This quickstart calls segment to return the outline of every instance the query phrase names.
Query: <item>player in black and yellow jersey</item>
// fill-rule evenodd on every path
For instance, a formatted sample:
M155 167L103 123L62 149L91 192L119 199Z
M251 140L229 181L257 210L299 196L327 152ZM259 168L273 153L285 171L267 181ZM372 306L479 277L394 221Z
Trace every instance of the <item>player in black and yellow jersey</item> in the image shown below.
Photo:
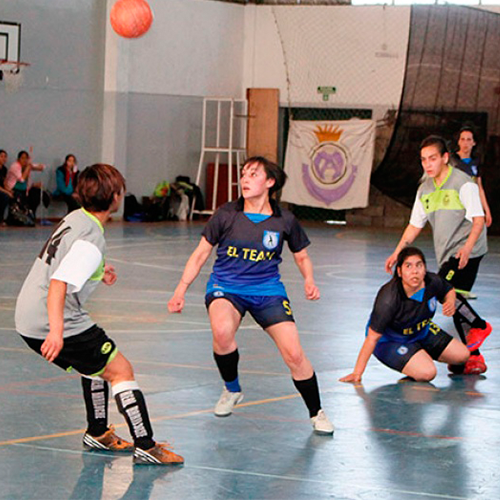
M186 292L211 254L213 247L217 245L217 258L207 285L206 303L213 333L214 358L225 384L223 392L215 408L216 416L228 416L243 396L238 377L238 365L239 355L235 336L243 316L248 311L262 328L267 332L276 344L291 373L295 385L308 407L314 431L319 434L333 434L334 428L321 407L318 385L314 371L302 348L285 288L280 279L279 266L285 240L304 279L305 296L309 300L319 300L320 293L314 281L313 266L306 250L310 241L292 213L279 207L272 197L284 184L287 175L275 164L262 157L251 157L243 166L240 179L242 196L239 200L225 204L216 211L205 227L200 243L187 262L182 277L168 306L170 312L181 312L184 306Z

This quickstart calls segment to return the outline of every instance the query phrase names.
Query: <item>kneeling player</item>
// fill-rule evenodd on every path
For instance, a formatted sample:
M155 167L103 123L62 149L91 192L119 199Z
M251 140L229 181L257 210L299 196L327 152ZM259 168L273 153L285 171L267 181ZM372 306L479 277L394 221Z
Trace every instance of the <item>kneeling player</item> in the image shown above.
M93 449L134 453L134 463L162 465L183 463L183 458L170 451L165 444L155 442L143 394L135 380L131 364L118 350L113 340L93 322L82 306L101 280L107 285L113 285L117 278L113 267L104 264L105 244L103 227L112 212L116 212L124 196L125 186L124 178L113 166L97 164L85 169L80 175L77 190L83 208L72 212L61 221L41 251L24 283L16 304L16 329L30 348L64 370L74 369L80 373L87 415L88 427L83 439L84 445ZM108 381L111 385L113 394L120 412L125 418L134 441L133 445L117 437L112 426L108 427Z
M341 378L341 382L360 382L369 359L372 353L385 365L418 381L432 381L436 375L434 360L455 365L464 365L470 356L466 346L452 337L431 321L435 313L438 300L443 304L443 315L453 316L455 309L455 291L444 279L433 273L427 272L425 258L421 251L414 247L407 247L398 254L394 277L379 290L369 322L367 335L359 354L353 373Z

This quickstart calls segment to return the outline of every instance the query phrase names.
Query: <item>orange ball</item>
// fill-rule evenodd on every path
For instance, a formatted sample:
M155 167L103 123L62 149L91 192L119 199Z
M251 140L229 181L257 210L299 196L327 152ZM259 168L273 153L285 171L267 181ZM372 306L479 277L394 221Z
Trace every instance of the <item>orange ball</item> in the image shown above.
M119 35L126 38L136 38L141 36L149 30L153 20L153 14L149 5L145 0L118 0L113 6L110 13L110 22L115 32Z

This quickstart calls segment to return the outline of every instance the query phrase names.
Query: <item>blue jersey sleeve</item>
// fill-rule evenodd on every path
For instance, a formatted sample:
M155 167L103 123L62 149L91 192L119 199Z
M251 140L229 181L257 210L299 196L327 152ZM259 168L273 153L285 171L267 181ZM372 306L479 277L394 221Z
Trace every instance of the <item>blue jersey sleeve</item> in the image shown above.
M428 283L426 283L426 286L437 299L439 302L443 302L445 297L449 291L453 289L452 285L440 276L434 273L428 272L427 277Z
M288 224L287 223L288 229L286 236L285 236L287 240L289 249L293 253L299 252L305 248L310 245L310 241L307 236L304 230L294 215L289 212L286 215L289 217Z
M204 236L211 245L214 246L218 244L222 235L223 231L224 223L224 210L218 209L210 218L202 232L202 236Z

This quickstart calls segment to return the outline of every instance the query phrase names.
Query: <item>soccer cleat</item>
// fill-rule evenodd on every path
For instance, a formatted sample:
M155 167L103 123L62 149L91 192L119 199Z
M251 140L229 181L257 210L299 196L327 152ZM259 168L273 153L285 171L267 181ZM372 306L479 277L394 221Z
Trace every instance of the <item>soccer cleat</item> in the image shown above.
M243 400L243 392L229 392L225 386L223 391L216 405L214 410L214 414L219 417L225 417L231 415L233 410L234 406Z
M467 347L471 352L480 348L480 347L488 336L489 336L492 331L492 326L487 321L484 329L475 328L471 328L468 334L466 335Z
M134 451L133 463L137 465L180 465L184 463L183 457L174 453L169 447L168 443L156 443L155 446L147 450L145 450L136 447Z
M107 431L103 434L101 436L95 437L87 433L84 434L83 439L84 446L87 448L97 450L117 452L133 452L134 448L133 444L121 438L115 434L114 426L111 425Z
M478 375L487 372L487 366L484 359L483 355L479 354L480 355L471 355L469 359L465 364L463 374L468 375Z
M314 417L311 418L311 420L314 432L319 435L332 435L334 432L334 427L323 410L319 410L318 414Z

